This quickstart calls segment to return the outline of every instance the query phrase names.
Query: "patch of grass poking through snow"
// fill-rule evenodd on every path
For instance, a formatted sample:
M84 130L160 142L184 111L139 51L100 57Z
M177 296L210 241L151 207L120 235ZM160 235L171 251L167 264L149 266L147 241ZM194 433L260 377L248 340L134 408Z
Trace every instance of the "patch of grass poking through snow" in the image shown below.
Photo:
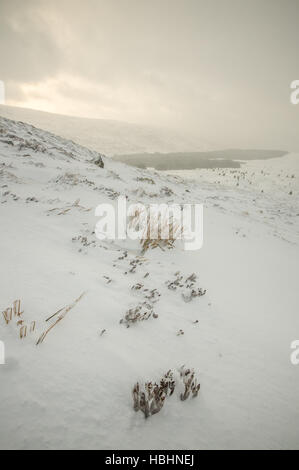
M77 199L73 204L69 204L64 207L57 208L57 207L50 209L47 211L47 215L53 214L54 215L64 215L71 211L72 209L76 209L82 212L90 212L91 210L91 208L86 208L79 204L80 203L80 199Z
M175 273L175 279L167 282L166 280L166 284L169 290L175 291L179 290L185 302L190 303L195 297L201 297L205 295L207 291L204 289L196 287L197 277L195 273L191 274L192 275L186 277L182 276L180 271Z
M143 283L138 282L138 283L132 286L131 290L136 291L134 292L139 292L145 299L153 304L157 302L161 296L160 292L155 288L156 289L149 289L145 287Z
M179 370L179 375L178 380L175 379L173 370L169 370L159 381L154 383L151 381L141 385L137 382L134 386L132 391L133 401L133 407L136 412L141 411L144 415L146 419L155 414L159 413L162 409L167 398L173 395L177 386L177 381L182 382L183 390L179 395L181 401L187 401L190 397L195 398L198 396L200 389L200 385L193 369L189 369L183 366Z
M138 182L142 182L147 183L153 185L155 185L156 184L154 180L152 178L148 177L137 177L136 180Z
M152 305L146 302L138 304L135 308L133 308L129 309L126 313L123 319L120 320L120 323L126 325L127 328L129 328L133 325L139 322L149 320L147 319L153 318L157 320L158 316L154 311Z
M25 312L21 311L21 301L19 300L17 300L13 302L13 307L10 307L6 309L6 310L2 312L4 319L7 325L12 321L13 317L21 317L21 315Z
M179 394L182 401L185 401L192 395L193 398L197 397L200 390L200 384L199 384L197 379L195 376L195 372L191 369L186 369L184 365L180 370L180 376L183 382L185 388L184 393Z
M19 338L23 340L26 336L27 338L27 333L32 333L35 331L36 323L35 321L32 321L29 326L25 324L25 320L22 319L22 314L23 316L24 311L21 311L21 301L16 299L13 303L13 307L10 307L5 310L2 313L7 326L8 325L14 320L12 319L16 319L16 325L18 329L19 327Z
M140 242L142 247L142 253L144 254L147 250L159 248L163 251L166 249L173 249L175 244L176 240L181 237L182 230L179 224L175 221L170 221L169 223L167 222L162 223L156 222L156 226L157 228L156 232L156 236L152 237L152 224L148 223L146 232ZM168 238L164 238L164 234L167 229L169 234Z
M158 211L156 213L149 208L145 211L138 208L129 216L129 227L134 230L140 233L140 242L142 249L142 255L148 250L151 249L159 248L163 251L166 249L173 249L176 241L183 238L184 229L181 223L181 218L170 216L167 211L164 214Z
M143 387L138 383L136 383L133 389L133 407L136 412L142 411L146 419L151 416L160 412L164 405L166 397L171 396L174 392L176 384L171 370L169 370L160 380L159 384L150 382L146 382Z

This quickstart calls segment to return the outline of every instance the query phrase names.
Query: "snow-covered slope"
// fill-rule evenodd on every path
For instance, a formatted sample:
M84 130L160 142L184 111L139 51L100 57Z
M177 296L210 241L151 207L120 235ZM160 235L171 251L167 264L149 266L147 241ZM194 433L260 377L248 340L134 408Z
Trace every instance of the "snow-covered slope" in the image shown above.
M147 152L170 152L198 150L203 150L207 148L207 144L191 136L187 138L186 136L174 131L129 123L110 120L80 118L55 114L24 108L0 105L0 116L10 119L29 123L35 126L62 136L84 146L110 156L117 154Z
M299 335L298 296L298 218L296 212L298 194L283 200L271 193L257 194L251 187L240 189L209 182L186 181L179 177L136 169L103 157L104 169L93 164L99 155L32 127L0 118L0 247L1 311L11 306L14 300L21 299L22 317L28 326L36 322L34 331L21 341L15 319L7 325L2 316L0 320L0 338L6 345L6 365L0 365L0 448L85 448L150 448L154 449L259 448L298 448L299 411L297 405L299 386L299 369L290 364L290 344ZM95 236L95 207L102 202L115 202L119 194L127 196L128 201L205 203L205 230L203 250L184 252L179 245L169 251L151 250L142 257L137 245L126 247L125 242L100 242ZM176 394L169 398L161 412L146 420L141 412L134 412L131 391L136 381L157 380L170 369L176 370L184 364L194 368L200 379L201 389L198 398L182 402ZM127 310L146 300L147 294L155 289L159 292L153 307L158 316L127 328L120 322ZM181 289L171 290L167 285L179 270L185 278L193 273L197 274L197 285L207 290L206 295L185 303ZM41 345L35 346L40 334L52 323L45 320L85 292L84 296L50 332ZM138 283L145 285L140 291L131 288Z

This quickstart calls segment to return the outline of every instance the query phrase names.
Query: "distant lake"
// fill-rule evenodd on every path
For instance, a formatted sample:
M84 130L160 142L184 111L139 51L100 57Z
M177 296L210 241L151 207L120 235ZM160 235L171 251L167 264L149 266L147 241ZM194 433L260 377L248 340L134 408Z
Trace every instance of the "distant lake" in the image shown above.
M116 160L140 168L152 168L158 170L188 170L204 168L241 168L243 161L254 160L263 160L282 157L288 153L287 151L277 150L260 150L256 149L252 150L248 149L228 149L224 150L205 152L190 152L168 153L141 153L122 155L117 155L113 157Z

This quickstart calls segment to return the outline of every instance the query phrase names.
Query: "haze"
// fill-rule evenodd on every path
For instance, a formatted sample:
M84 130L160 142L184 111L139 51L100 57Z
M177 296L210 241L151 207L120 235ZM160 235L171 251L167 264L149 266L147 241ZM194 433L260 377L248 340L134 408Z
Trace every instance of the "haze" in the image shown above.
M299 77L298 56L299 30L298 26L299 0L150 0L50 0L0 0L0 78L6 85L6 104L75 116L126 121L146 125L176 129L211 143L211 147L266 148L299 150L298 126L299 122L299 107L290 103L290 83Z

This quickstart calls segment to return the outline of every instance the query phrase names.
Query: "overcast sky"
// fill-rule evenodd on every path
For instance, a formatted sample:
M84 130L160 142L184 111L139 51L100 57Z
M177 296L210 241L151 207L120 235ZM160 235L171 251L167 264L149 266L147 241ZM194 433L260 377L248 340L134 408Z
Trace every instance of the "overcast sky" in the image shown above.
M45 0L0 0L0 80L5 81L7 104L27 107L64 114L126 121L175 128L194 133L213 144L231 147L263 147L299 150L299 107L290 103L290 83L299 77L299 0Z

